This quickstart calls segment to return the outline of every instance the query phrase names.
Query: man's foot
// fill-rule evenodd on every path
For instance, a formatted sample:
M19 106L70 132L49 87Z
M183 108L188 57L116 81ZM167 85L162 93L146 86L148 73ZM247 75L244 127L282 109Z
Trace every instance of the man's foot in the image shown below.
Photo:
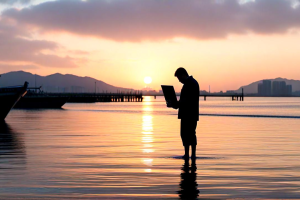
M183 155L183 157L182 158L186 160L189 160L189 155Z

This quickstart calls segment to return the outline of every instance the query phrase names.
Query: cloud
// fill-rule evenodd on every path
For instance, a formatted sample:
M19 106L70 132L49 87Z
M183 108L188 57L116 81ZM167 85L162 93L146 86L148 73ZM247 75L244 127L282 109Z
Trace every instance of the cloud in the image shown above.
M16 3L23 4L27 4L31 2L31 0L0 0L0 4L5 4L12 5Z
M69 54L82 55L88 55L91 53L87 51L77 50L69 50L69 52L68 50Z
M219 39L225 38L230 34L244 34L249 32L253 32L259 34L278 34L287 32L290 29L300 27L300 9L298 9L294 0L258 0L254 1L222 0L215 1L211 0L131 0L90 0L86 1L76 0L59 0L61 1L48 2L20 10L12 9L4 12L3 16L7 18L13 19L21 24L33 25L43 31L65 31L76 34L86 36L91 36L119 41L128 41L137 42L145 40L164 40L176 37L187 37L201 40L206 39Z
M9 71L21 70L32 69L39 69L39 67L32 65L25 65L9 64L5 64L7 63L1 64L0 62L0 69L6 70Z
M25 39L31 36L29 33L17 26L12 26L7 24L4 20L0 20L0 62L11 63L21 62L30 65L34 65L47 67L64 68L73 68L78 66L74 63L74 59L70 57L63 57L52 54L46 54L42 52L46 50L54 51L60 47L59 45L53 42L43 40Z

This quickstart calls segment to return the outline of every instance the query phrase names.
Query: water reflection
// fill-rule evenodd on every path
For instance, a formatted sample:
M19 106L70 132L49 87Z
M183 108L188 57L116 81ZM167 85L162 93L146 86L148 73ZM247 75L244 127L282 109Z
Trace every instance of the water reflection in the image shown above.
M199 195L200 192L197 187L198 187L197 180L197 176L196 160L194 160L192 161L192 165L193 166L189 167L189 161L187 160L186 159L182 167L182 172L180 176L181 176L181 181L179 185L180 187L180 191L178 191L178 192L180 199L185 199L183 200L190 199L188 200L196 199Z
M26 156L25 147L19 133L15 132L6 122L1 122L0 125L0 169L14 169L19 168L26 165Z
M151 166L152 167L153 160L150 153L152 153L154 152L153 145L153 124L152 120L153 118L152 113L153 109L152 106L151 97L144 97L143 106L143 114L142 119L143 117L142 124L142 142L143 148L142 146L142 151L145 156L146 157L142 159L142 162L148 167L143 171L148 172L152 172Z

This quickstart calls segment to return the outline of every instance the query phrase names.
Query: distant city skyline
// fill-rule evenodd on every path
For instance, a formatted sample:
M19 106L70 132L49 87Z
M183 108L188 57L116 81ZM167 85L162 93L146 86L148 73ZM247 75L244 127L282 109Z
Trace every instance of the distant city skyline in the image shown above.
M263 80L261 84L260 82L258 85L258 95L265 96L291 96L293 93L292 85L287 85L285 81L279 81Z
M241 86L259 80L283 77L300 80L300 39L300 9L298 1L290 0L265 0L247 1L243 0L209 1L192 0L188 1L176 0L167 1L147 0L100 1L62 0L53 1L43 0L13 0L0 2L0 73L4 73L14 70L23 70L44 76L55 73L72 74L79 76L89 76L117 86L125 86L130 88L139 89L144 87L144 78L148 76L152 78L151 88L159 90L161 84L173 85L178 92L182 86L173 74L178 67L183 67L198 80L202 90L209 90L209 84L212 92L216 92L237 89Z

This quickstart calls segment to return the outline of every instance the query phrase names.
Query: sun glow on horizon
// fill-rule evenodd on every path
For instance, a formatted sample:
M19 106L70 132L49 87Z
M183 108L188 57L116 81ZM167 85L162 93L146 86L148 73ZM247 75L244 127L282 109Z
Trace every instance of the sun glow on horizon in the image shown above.
M152 78L148 76L144 78L144 82L147 84L150 84L152 82Z

